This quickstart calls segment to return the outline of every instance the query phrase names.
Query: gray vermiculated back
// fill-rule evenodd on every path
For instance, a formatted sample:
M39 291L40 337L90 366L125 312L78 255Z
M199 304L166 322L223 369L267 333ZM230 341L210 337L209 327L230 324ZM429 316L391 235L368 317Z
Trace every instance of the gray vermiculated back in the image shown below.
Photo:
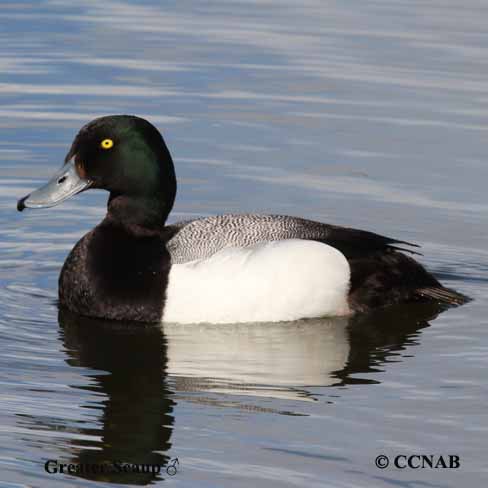
M228 214L175 223L170 226L177 232L169 241L167 247L173 263L182 263L198 259L206 258L226 247L247 247L259 243L294 238L316 240L327 240L331 226L324 224L296 217L273 215L247 214Z

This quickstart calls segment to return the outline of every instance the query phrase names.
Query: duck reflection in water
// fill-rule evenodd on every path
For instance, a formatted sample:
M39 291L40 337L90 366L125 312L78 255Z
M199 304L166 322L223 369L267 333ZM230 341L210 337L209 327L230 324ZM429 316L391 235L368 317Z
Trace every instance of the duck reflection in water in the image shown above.
M92 428L83 433L101 440L72 440L66 462L77 464L103 464L119 460L126 463L163 465L160 477L165 477L165 469L170 459L168 453L174 421L173 411L177 401L189 401L249 411L249 405L243 404L242 395L274 397L278 405L281 398L296 400L297 411L305 400L316 400L309 387L337 386L358 383L379 382L368 374L368 379L360 378L357 374L381 371L390 360L398 361L403 348L418 344L420 332L440 311L436 306L429 304L393 308L363 317L305 320L291 323L218 325L202 324L191 326L170 324L146 326L84 318L63 310L58 314L69 365L94 370L89 375L94 381L81 388L104 394L107 398L100 402L102 431ZM116 473L86 474L82 477L118 483L149 484L157 479L150 473ZM297 415L301 413L261 407L256 399L253 410ZM82 408L97 408L92 402Z
M71 366L88 368L94 370L89 376L95 381L82 388L105 394L106 398L101 402L102 414L101 421L103 426L101 433L93 430L89 433L100 437L100 442L75 440L69 462L79 465L95 464L111 466L114 461L130 464L161 465L161 474L155 477L152 472L146 473L129 472L81 473L80 476L95 480L132 484L147 484L165 476L165 467L170 459L166 453L171 447L170 438L174 421L172 414L174 403L165 381L165 373L167 357L165 339L160 325L146 325L114 322L77 316L65 310L60 310L59 319L65 348L69 357L67 361ZM84 408L97 408L92 403Z
M310 387L338 386L357 383L378 383L372 374L366 378L356 377L360 373L373 373L381 370L384 364L393 359L397 362L403 348L418 343L419 330L428 326L441 310L437 304L417 304L392 307L361 316L301 320L295 322L219 325L211 324L186 325L180 324L166 324L164 328L168 349L167 371L174 377L177 391L209 392L303 400L316 400ZM191 395L187 400L216 404L219 400ZM220 404L240 406L226 397Z

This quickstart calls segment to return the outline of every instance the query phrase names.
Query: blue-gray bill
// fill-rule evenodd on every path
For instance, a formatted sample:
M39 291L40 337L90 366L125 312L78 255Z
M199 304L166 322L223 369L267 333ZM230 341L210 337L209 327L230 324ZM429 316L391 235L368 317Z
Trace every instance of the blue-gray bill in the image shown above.
M54 206L76 194L86 189L91 185L91 181L83 178L79 175L75 167L74 158L72 158L53 176L49 182L16 202L18 211L22 211L26 208L45 208Z

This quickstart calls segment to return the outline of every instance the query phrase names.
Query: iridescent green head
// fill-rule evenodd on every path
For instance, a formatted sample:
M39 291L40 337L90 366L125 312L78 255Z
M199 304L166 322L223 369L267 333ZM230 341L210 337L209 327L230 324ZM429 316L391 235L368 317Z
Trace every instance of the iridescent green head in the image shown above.
M116 219L151 227L163 225L173 205L176 193L176 180L172 159L160 132L149 122L136 116L114 115L95 119L81 129L75 138L65 160L65 164L46 185L18 201L17 209L51 207L82 191L92 188L104 189L110 192L109 205L109 215Z

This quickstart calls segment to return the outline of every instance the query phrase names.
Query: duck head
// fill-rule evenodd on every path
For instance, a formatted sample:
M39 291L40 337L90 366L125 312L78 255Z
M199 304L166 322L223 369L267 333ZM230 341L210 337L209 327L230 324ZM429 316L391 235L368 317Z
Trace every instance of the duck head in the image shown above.
M52 207L77 194L90 188L104 189L110 192L108 203L108 217L126 224L133 224L145 227L162 227L173 205L176 193L176 179L171 156L159 131L147 121L139 117L126 115L113 115L96 119L84 126L76 136L61 168L48 183L18 201L16 209Z

